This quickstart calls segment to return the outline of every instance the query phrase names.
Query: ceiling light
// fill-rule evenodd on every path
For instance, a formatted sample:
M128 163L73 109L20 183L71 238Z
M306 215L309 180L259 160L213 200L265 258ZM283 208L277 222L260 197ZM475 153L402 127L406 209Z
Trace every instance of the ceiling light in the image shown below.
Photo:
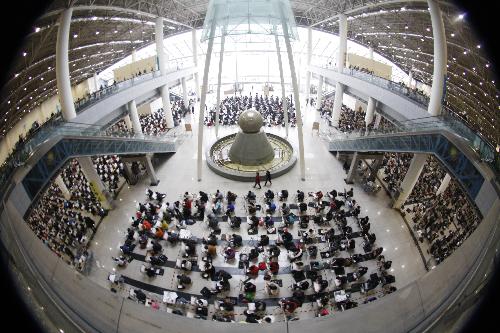
M35 32L39 32L40 30L39 26L38 28L37 26L35 29Z
M78 34L74 34L73 37L73 38L77 38L78 36Z
M96 35L100 34L99 33L99 31L96 31Z
M26 56L28 54L25 52L23 52L23 56Z
M465 14L460 14L458 17L458 19L462 20L464 18Z
M481 48L481 45L477 44L479 45L475 46L479 49Z
M114 29L114 33L117 33L119 31L115 30Z

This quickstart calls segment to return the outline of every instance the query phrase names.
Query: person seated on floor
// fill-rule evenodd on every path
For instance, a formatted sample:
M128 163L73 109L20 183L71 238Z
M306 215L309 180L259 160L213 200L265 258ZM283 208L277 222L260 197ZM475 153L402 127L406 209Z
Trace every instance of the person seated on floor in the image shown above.
M231 216L229 219L229 224L231 228L236 229L234 228L239 228L241 224L241 218L237 216Z
M269 214L274 214L276 210L276 204L272 201L270 201L266 203L266 213Z
M269 214L268 213L264 219L265 224L267 229L272 228L274 225L274 221L271 215Z
M199 199L200 201L205 203L208 202L208 194L202 191L199 191Z
M218 294L219 293L221 292L230 290L230 284L228 280L223 279L216 281L215 290Z
M288 216L291 212L289 205L288 205L285 203L283 203L280 209L281 209L281 214L282 212L283 217Z
M299 304L295 299L291 298L292 299L281 299L278 304L279 304L283 311L288 315L293 314L299 305Z
M238 196L234 193L230 191L228 191L227 195L227 199L228 203L234 203L237 197Z
M113 257L112 258L116 263L118 267L125 267L127 263L127 262L126 258L122 255L117 258Z
M328 286L328 281L324 279L323 280L321 276L318 276L313 283L313 288L316 293L320 293L324 291Z
M256 206L253 204L249 204L248 211L248 212L250 216L255 216L256 214L256 210L257 212Z
M222 311L234 311L234 305L229 298L225 298L224 300L219 300L217 304L218 304L218 309Z
M232 234L229 239L230 246L233 247L238 247L242 246L242 237L240 235L236 234Z
M278 274L279 270L279 264L277 261L271 260L268 265L269 267L269 272L274 275Z
M203 248L203 252L208 258L208 256L211 258L215 257L217 254L216 245L205 244Z
M216 201L213 205L212 212L217 215L220 215L222 212L222 200L216 200Z
M190 277L184 274L179 274L181 275L177 275L177 280L178 284L177 288L180 289L185 289L186 287L187 286L191 284L192 282Z
M248 191L247 197L246 197L248 201L252 201L256 200L256 194L254 192L250 191Z
M269 296L278 296L280 291L280 288L278 284L274 282L266 282L265 288Z
M303 250L301 248L297 248L295 251L291 251L288 253L288 257L290 262L293 262L297 260L300 260L303 254Z
M186 271L191 271L192 269L192 262L184 259L184 260L181 261L179 267L180 268Z
M250 312L247 310L246 309L243 313L246 317L245 322L250 323L260 323L261 319L262 318L258 315L252 312Z
M278 199L281 201L287 200L288 196L288 191L286 190L281 190L278 194Z
M236 252L235 251L231 246L227 246L224 251L224 255L225 261L233 260L235 257Z
M143 265L141 267L141 271L147 275L149 277L155 277L156 275L156 270L153 266L149 266Z
M273 191L269 189L269 190L266 191L265 194L266 201L270 201L274 199L274 193Z
M227 209L225 214L230 217L234 212L235 210L235 206L233 202L229 202L227 206Z
M306 213L307 211L308 206L307 205L305 202L301 202L298 206L299 206L299 212L302 214Z
M303 202L303 201L305 197L305 195L303 191L297 190L297 201L299 202Z
M270 258L276 258L276 260L279 256L281 251L277 245L271 245L268 250Z
M210 279L214 276L215 272L215 268L211 262L205 262L200 268L200 272L202 272L202 277L206 279L210 278Z
M308 281L307 280L303 280L292 284L292 289L295 290L301 290L305 291L305 290L309 289L310 285Z
M186 241L183 241L181 247L181 255L184 257L195 256L196 254L196 250L195 243Z
M263 317L261 322L264 323L271 323L275 322L275 316L270 314L268 314Z
M260 238L260 240L258 244L259 247L268 246L269 244L269 236L265 235L261 235Z
M337 192L334 188L332 191L328 192L328 197L332 199L335 199L337 196Z

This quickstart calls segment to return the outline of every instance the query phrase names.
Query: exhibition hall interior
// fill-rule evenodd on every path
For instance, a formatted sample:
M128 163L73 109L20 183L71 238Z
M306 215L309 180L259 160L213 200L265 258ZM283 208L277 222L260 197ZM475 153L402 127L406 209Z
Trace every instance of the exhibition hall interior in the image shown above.
M6 279L2 285L33 325L27 332L291 332L464 332L484 310L483 303L493 297L498 263L500 200L500 100L490 42L475 29L471 14L452 0L148 0L142 1L58 0L48 1L29 21L5 71L0 96L0 244Z

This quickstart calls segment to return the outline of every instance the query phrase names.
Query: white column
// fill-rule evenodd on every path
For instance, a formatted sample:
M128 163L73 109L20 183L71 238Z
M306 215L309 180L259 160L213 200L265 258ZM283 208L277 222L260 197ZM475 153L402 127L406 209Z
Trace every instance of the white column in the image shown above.
M219 60L218 78L217 89L217 95L216 104L215 129L216 137L218 138L219 123L220 119L219 120L220 112L220 103L221 81L222 71L223 59L224 51L225 37L223 34L221 37L221 46Z
M345 14L341 13L340 15L339 13L339 47L337 61L337 70L341 73L344 67L347 49L347 18Z
M375 108L376 102L375 98L369 97L368 103L365 116L365 123L366 127L373 122Z
M428 0L429 9L431 17L432 26L434 43L434 60L433 65L434 65L432 86L430 99L428 107L428 113L432 116L437 116L441 114L441 106L445 85L445 79L447 71L446 65L447 63L447 51L445 31L442 15L439 6L435 0Z
M309 67L311 65L312 53L312 28L308 27L307 51L307 65L308 67L306 81L306 98L309 99L310 97L310 86L312 73L310 72Z
M91 157L86 156L84 157L78 157L77 159L82 171L90 185L90 186L97 198L105 209L112 209L112 196L106 188L96 170L92 161Z
M129 115L132 122L132 126L134 134L139 137L143 137L142 127L141 126L135 100L131 100L128 104Z
M409 85L408 83L409 88L413 88L413 72L411 69L409 72Z
M285 125L286 137L288 137L289 126L288 119L288 111L287 98L285 88L283 69L281 54L278 35L276 33L275 35L275 41L277 53L279 69L282 94L283 109Z
M128 130L133 130L133 128L130 116L129 114L128 114L123 117L125 123Z
M192 44L193 58L193 62L195 67L198 67L198 55L197 44L196 29L192 29ZM200 74L196 70L194 74L195 90L196 94L199 99L200 96L199 75Z
M155 33L156 51L158 59L159 69L162 76L166 74L166 65L163 41L164 37L163 30L163 19L162 17L158 17L156 18L155 29Z
M337 70L342 73L345 61L347 46L347 19L346 15L341 13L339 16L339 47L337 57ZM336 85L334 104L332 115L332 122L334 127L338 127L338 123L340 118L340 115L343 99L344 86L341 83L337 82Z
M394 203L392 208L400 209L401 207L410 195L419 177L427 159L428 154L416 154L415 153L408 170L401 184L401 191L398 197Z
M448 173L447 172L441 183L439 188L438 189L436 193L436 195L438 195L442 193L446 190L449 185L451 178L450 174Z
M332 122L334 127L338 127L340 117L341 109L343 101L344 85L338 82L336 84L334 103L332 114Z
M370 46L369 49L369 57L372 61L373 59L373 47Z
M156 173L153 167L151 159L151 155L146 155L144 161L145 159L145 166L148 174L150 178L151 183L149 184L152 186L157 186L160 181L157 177Z
M316 110L320 110L323 97L323 91L324 77L320 75L319 77L318 84L318 88L316 106Z
M166 122L166 124L167 128L172 128L174 127L174 123L171 108L169 86L165 85L161 87L160 86L160 90L162 101L164 111L164 115Z
M201 181L202 173L202 164L203 144L203 140L204 118L206 98L208 87L208 77L210 64L214 38L215 30L215 19L214 19L211 26L210 35L208 39L208 44L205 62L203 79L203 83L201 88L200 109L199 113L198 134L197 166L197 175L198 181Z
M100 89L98 76L97 73L94 73L93 78L95 87L95 91L98 91Z
M183 96L183 101L186 108L188 108L189 104L187 89L186 84L186 79L187 78L183 77L181 79L182 92Z
M375 118L374 129L378 129L382 118L382 115L380 113L376 113L375 116Z
M56 50L56 77L58 93L60 100L62 111L62 115L65 121L69 121L76 117L76 113L73 100L69 70L68 54L69 38L71 20L72 12L72 8L68 8L61 13L57 35Z
M136 62L136 50L134 49L133 48L131 56L132 59L132 63Z
M296 111L297 126L298 132L299 154L299 163L301 180L305 180L305 163L304 154L303 131L303 127L301 111L300 106L300 101L295 68L292 50L288 34L288 30L284 18L283 12L281 12L281 17L284 34L285 43L289 62L292 84L294 95L294 100ZM281 11L283 10L281 6L280 8Z
M155 32L156 50L158 59L159 69L162 76L167 74L167 67L166 56L164 50L164 46L163 41L164 37L163 32L163 17L156 17ZM174 128L174 123L171 110L170 100L170 96L169 87L165 85L160 88L160 92L164 111L164 115L166 123L167 128Z
M55 183L59 188L61 191L65 199L68 200L71 198L71 194L63 180L60 174L55 178Z

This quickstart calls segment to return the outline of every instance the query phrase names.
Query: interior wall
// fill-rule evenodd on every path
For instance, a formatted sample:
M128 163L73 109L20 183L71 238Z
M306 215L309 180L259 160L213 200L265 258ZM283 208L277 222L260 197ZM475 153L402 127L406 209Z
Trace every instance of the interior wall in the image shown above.
M118 82L125 80L131 79L133 76L139 72L143 73L145 69L146 73L154 71L157 66L156 63L156 55L148 58L142 59L118 68L113 70L114 80Z
M392 80L392 66L384 64L380 62L364 57L351 53L347 53L346 62L346 67L353 66L357 66L361 68L365 68L374 72L374 75L377 76L382 77L388 80Z

